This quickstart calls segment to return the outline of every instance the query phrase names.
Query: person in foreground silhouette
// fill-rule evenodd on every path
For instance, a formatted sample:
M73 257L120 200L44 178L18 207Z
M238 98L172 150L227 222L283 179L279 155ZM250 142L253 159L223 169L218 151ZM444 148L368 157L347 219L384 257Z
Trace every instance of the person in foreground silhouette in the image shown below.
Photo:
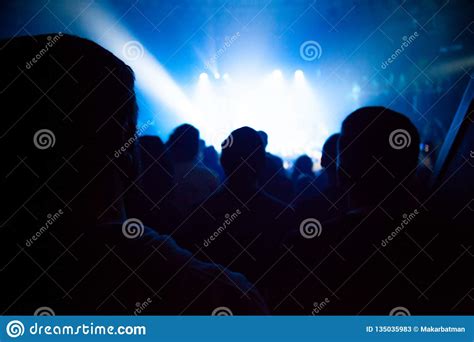
M233 141L222 150L221 163L227 177L225 183L221 186L219 191L202 204L202 208L189 220L189 224L182 228L178 241L191 249L195 250L203 260L219 263L229 268L245 274L264 295L268 295L270 286L274 286L271 270L281 254L281 240L293 225L293 213L286 205L262 191L258 185L258 178L264 167L265 159L265 150L259 135L256 131L248 127L242 127L232 132L227 141Z
M337 181L337 153L338 141L340 134L333 134L327 139L322 148L321 165L322 169L317 174L311 181L310 185L306 184L302 184L303 188L295 193L296 199L294 205L298 215L302 220L311 215L317 210L317 217L322 221L327 219L334 218L341 214L344 210L346 205L343 190Z
M203 153L203 159L202 161L203 165L211 170L218 176L219 182L219 183L225 180L225 174L223 169L219 161L219 156L217 152L214 147L215 146L208 146L204 148Z
M182 218L184 219L212 193L216 190L219 182L217 176L210 170L202 165L198 159L200 146L199 131L194 127L188 124L184 124L177 127L170 136L166 144L169 153L174 166L174 178L175 186L172 196L174 205L180 212Z
M132 216L141 218L144 224L154 229L161 234L171 234L179 221L179 212L173 205L171 196L172 192L175 187L173 166L166 151L165 146L161 139L158 136L146 135L139 138L135 149L137 153L138 161L138 176L135 182L136 186L130 190L130 196L127 197L127 210Z
M291 178L293 184L294 190L294 198L293 203L297 203L301 201L310 197L314 196L315 190L312 184L315 179L315 175L313 171L313 162L311 158L307 155L303 155L298 157L294 164L292 173Z
M288 204L292 200L293 192L293 186L291 181L287 175L283 165L283 161L280 157L276 156L269 152L265 152L265 164L259 176L259 184L267 193L283 202ZM266 149L268 144L268 134L263 131L258 131L260 137L263 143L264 148Z
M343 122L339 139L338 166L338 177L348 191L348 208L341 218L319 222L316 207L313 215L306 211L307 217L301 219L299 228L285 242L299 258L288 260L287 269L287 288L291 296L283 291L277 307L284 312L311 314L315 303L329 302L319 314L374 314L387 315L395 306L413 307L422 312L427 300L418 291L423 282L418 275L420 269L416 262L408 263L419 253L419 249L409 238L420 239L417 221L425 214L410 189L410 184L417 167L419 136L417 130L408 118L403 115L383 107L366 107L357 110L348 116ZM400 231L390 240L386 240L403 220L410 223L405 231ZM398 270L403 268L410 281L401 276ZM400 132L405 136L393 137ZM303 309L297 303L302 303Z
M64 34L31 68L25 68L24 62L39 52L49 42L47 34L3 41L0 57L2 121L1 135L0 196L4 204L0 216L2 229L0 242L1 270L2 292L0 311L4 314L32 314L39 307L48 306L58 314L134 314L138 304L149 303L143 314L211 314L214 309L223 306L227 307L235 314L259 314L267 311L259 295L242 275L222 270L214 265L198 261L168 237L159 235L141 224L139 217L129 217L126 208L128 190L136 186L130 181L138 178L133 141L136 137L137 107L134 92L134 75L129 67L108 51L91 41Z

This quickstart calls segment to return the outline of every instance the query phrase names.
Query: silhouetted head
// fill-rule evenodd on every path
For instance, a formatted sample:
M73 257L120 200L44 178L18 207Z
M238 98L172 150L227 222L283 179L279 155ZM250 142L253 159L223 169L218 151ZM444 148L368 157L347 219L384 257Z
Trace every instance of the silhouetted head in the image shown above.
M193 126L189 124L184 124L177 127L170 136L166 144L171 156L173 162L177 163L186 162L190 162L195 161L198 155L199 151L199 131Z
M340 134L336 132L336 134L331 135L325 142L322 149L321 163L321 167L324 168L333 167L334 169L336 168L338 151L338 142Z
M299 175L300 174L304 174L308 175L312 174L313 165L313 161L310 157L306 155L301 155L303 156L298 157L294 164L295 172L297 171Z
M227 177L231 177L230 181L237 181L243 184L254 185L258 176L262 170L265 164L265 151L263 142L258 132L249 127L243 127L233 131L223 144L223 149L221 155L221 163Z
M2 118L0 152L2 156L0 171L2 179L9 178L1 186L2 203L8 203L2 210L2 224L5 216L11 219L29 217L19 210L27 202L28 209L42 220L50 213L56 212L61 208L70 216L88 222L103 221L112 207L116 214L122 211L121 196L124 184L128 182L133 171L134 145L137 117L133 72L127 65L111 53L92 41L59 33L29 37L22 37L0 42L3 47L0 56L0 78Z
M203 160L204 164L208 165L212 165L220 163L219 162L219 157L217 152L213 146L207 146L203 151Z
M417 129L406 116L383 107L367 107L356 110L343 121L339 141L339 150L338 161L339 175L344 184L356 184L357 186L351 191L350 195L364 195L366 201L376 200L390 191L403 180L407 178L417 165L419 149L419 135Z
M266 148L268 144L268 134L265 132L261 130L259 131L258 132L258 133L263 143L264 148L266 149Z

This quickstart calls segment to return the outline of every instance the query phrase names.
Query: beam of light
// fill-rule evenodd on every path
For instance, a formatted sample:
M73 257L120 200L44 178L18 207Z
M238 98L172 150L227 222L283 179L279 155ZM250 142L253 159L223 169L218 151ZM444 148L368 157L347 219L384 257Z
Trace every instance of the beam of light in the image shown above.
M120 58L132 68L135 74L137 82L137 87L153 102L158 106L164 105L166 109L172 111L178 118L193 123L197 120L198 114L186 95L176 83L161 64L143 47L139 41L123 28L118 25L118 21L113 18L102 9L96 7L88 9L89 15L80 17L83 28L91 38L109 50Z

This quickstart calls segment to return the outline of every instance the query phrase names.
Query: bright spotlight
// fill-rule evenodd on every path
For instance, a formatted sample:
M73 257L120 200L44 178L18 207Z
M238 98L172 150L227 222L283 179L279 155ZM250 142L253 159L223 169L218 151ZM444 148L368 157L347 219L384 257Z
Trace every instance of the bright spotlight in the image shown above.
M217 72L216 72L213 74L215 79L220 79L221 77L221 75Z
M202 73L201 73L199 77L200 81L207 81L209 78L208 74L204 72Z
M272 76L275 80L279 80L283 79L283 75L281 70L277 69L272 72Z
M225 81L229 81L230 79L230 75L228 73L224 73L223 76L222 76Z
M296 81L303 81L304 79L304 74L302 70L299 69L295 71L294 76Z

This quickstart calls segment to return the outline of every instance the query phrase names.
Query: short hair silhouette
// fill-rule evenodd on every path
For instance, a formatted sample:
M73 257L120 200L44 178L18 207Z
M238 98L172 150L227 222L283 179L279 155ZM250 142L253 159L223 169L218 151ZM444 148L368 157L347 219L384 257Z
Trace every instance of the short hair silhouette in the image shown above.
M339 143L338 166L340 170L338 174L343 181L357 184L360 191L367 192L368 196L375 194L382 194L388 189L408 177L417 166L420 140L417 129L407 117L399 113L384 107L364 107L353 112L343 121Z
M338 142L340 135L341 134L337 133L332 135L327 139L323 145L322 151L321 162L321 167L326 168L334 166L334 168L336 167L338 151Z
M199 151L199 131L193 126L189 124L184 124L179 126L173 131L168 140L166 144L169 151L174 162L180 163L181 162L190 162L195 160L198 155Z
M268 143L268 134L264 131L260 130L259 132L258 130L258 133L260 136L262 140L264 147L265 148L267 147Z
M57 195L41 191L29 199L30 208L40 217L63 204L57 200L70 201L68 214L82 220L96 221L113 199L120 196L111 184L113 180L110 174L116 166L127 173L132 172L133 148L126 148L128 139L133 139L136 130L137 108L135 99L133 71L122 61L99 45L89 40L65 34L51 34L32 37L19 37L3 43L0 66L2 95L2 111L9 114L2 117L1 144L2 163L0 170L8 172L18 163L18 156L26 156L28 165L37 175L29 174L20 171L11 173L2 193L9 197L5 213L20 206L38 186L46 181L48 186ZM34 56L53 40L55 44L42 57L25 66L24 56ZM40 142L41 132L48 133L50 141L48 148L41 147ZM15 219L26 219L26 216L15 215ZM54 172L55 177L48 178ZM104 190L107 183L110 187Z
M312 159L308 156L307 155L303 155L299 157L296 159L294 166L296 170L294 171L298 171L298 174L311 174L312 172L313 167L313 163Z
M265 151L263 142L258 132L249 127L243 127L233 131L222 145L221 162L227 177L231 176L235 179L243 179L247 178L251 180L255 180L263 169L265 162Z

